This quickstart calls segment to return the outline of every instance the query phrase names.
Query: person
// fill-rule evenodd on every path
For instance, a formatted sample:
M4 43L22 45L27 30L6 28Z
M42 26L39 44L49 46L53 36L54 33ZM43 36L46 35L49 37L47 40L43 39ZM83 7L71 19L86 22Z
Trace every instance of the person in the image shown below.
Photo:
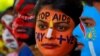
M33 11L35 5L35 1L34 0L19 0L19 1L16 6L15 9L18 14L17 14L17 16L15 17L15 20L13 21L13 23L12 23L12 32L13 32L13 34L16 36L17 39L20 39L18 40L19 44L24 41L25 42L27 43L27 45L32 45L32 44L35 44L35 39L34 39L31 37L32 34L34 34L34 30L33 29L34 29L35 24L34 24L34 15L32 11ZM19 32L16 31L18 29L19 30L19 29L21 30L24 29L24 30L29 30L29 32L27 32L24 34L24 32L23 33L20 33L20 31ZM22 27L26 25L26 27ZM29 42L29 40L32 42ZM29 35L28 37L27 35ZM17 27L14 27L17 26ZM28 28L28 27L30 27ZM27 34L25 35L25 34ZM22 35L24 35L22 36ZM29 39L27 40L27 39ZM19 41L19 40L21 40ZM20 41L22 41L20 42ZM32 2L31 1L32 1ZM32 26L32 27L31 27ZM28 38L29 37L29 38Z
M32 49L35 45L35 37L34 39L35 35L35 31L33 30L35 30L34 15L33 11L35 4L35 0L18 0L20 1L16 4L15 9L18 14L17 15L15 19L12 24L12 31L14 35L18 42L19 46L19 51L18 56L34 56L33 51L32 53Z
M83 10L83 8L82 4L80 0L77 0L77 3L76 0L54 0L56 1L52 0L39 0L36 5L35 10L36 21L35 36L37 48L38 48L42 55L43 56L71 56L71 55L77 44L77 40L72 34L73 31L75 27L79 24L80 20L79 18Z
M100 26L99 28L100 24L99 26L100 21L99 17L100 19L100 14L96 8L97 7L95 7L91 5L91 6L85 2L83 12L81 16L81 17L85 17L80 19L82 20L82 24L85 26L83 27L82 27L83 29L82 30L81 28L79 23L78 27L76 27L76 29L74 31L74 36L75 34L79 36L78 38L77 36L78 42L79 42L84 44L84 48L83 46L81 53L81 56L100 56L99 52L100 54L100 46L98 45L100 41L99 40L99 34L100 36L98 29L99 31ZM86 1L90 2L89 1L93 2L93 1L97 2L95 1L100 1L98 0L86 0ZM82 33L84 32L80 31L83 30L84 28L84 30L85 34Z
M8 54L7 52L6 56L18 56L18 51L17 53L18 45L17 41L13 35L11 30L12 26L11 27L12 23L12 22L15 16L14 17L15 13L13 9L14 8L9 8L4 14L1 19L1 21L4 27L3 29L2 36L3 41L5 44L5 45L8 49Z
M4 28L0 20L0 56L5 56L8 52L8 50L5 45L3 41L2 36L3 28Z

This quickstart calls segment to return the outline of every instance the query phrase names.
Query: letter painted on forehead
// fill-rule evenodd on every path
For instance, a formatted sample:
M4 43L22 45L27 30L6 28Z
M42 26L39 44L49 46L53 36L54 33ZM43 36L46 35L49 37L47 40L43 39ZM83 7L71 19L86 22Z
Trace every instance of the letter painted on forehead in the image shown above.
M41 12L39 15L39 19L48 19L46 18L50 16L50 12Z
M55 13L52 20L63 21L69 23L70 23L70 18L64 14L57 14Z
M35 35L36 33L36 38L38 41L42 41L45 34L46 33L37 33L36 31Z

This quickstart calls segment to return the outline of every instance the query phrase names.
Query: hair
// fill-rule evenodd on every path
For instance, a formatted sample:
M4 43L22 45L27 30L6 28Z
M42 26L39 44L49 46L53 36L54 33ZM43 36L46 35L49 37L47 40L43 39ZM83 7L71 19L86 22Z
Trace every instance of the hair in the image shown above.
M51 5L52 9L56 9L55 10L57 9L61 11L65 14L71 17L75 23L75 25L78 25L80 21L79 18L80 17L83 10L83 6L82 5L81 0L38 0L34 11L35 13L36 18L38 14L38 13L42 7L47 5Z
M93 2L100 2L100 0L83 0L87 5L92 6L93 6Z

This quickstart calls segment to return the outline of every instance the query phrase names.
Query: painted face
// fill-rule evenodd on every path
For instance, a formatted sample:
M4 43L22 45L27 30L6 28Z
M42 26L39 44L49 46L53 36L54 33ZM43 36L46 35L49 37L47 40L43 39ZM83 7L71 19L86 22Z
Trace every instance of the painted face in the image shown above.
M36 24L36 30L35 32L36 36L35 34L36 39L36 43L40 51L43 55L44 56L61 56L68 55L74 47L75 45L76 40L73 36L72 38L72 32L74 28L75 25L71 17L68 16L61 12L62 11L53 10L47 7L43 8L42 8L39 13L37 17Z
M35 23L34 25L33 20L31 17L29 20L29 17L24 17L26 18L16 18L14 21L12 25L12 29L13 33L14 34L18 41L26 42L28 44L34 43L35 40L34 35L35 34L34 31L34 27Z
M14 16L9 14L5 14L2 18L1 21L5 22L5 23L7 26L10 25L14 18Z
M18 48L18 44L16 40L6 28L3 32L2 36L3 38L4 43L5 43L8 48L14 48L14 49Z

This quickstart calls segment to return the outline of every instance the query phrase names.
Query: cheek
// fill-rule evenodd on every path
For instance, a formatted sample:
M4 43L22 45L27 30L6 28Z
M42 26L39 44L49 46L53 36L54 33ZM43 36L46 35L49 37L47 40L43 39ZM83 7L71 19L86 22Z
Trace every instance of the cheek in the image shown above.
M13 28L12 31L13 34L16 35L16 28Z
M61 34L63 37L69 36L68 37L72 36L72 31L69 30L65 32L58 32L55 34L58 38ZM58 36L58 34L59 34L59 35Z
M75 46L75 42L72 44L63 44L61 50L63 52L67 53L67 54L71 52L74 48Z
M40 30L36 25L35 34L35 38L37 43L39 42L43 42L42 41L45 36L46 30Z

